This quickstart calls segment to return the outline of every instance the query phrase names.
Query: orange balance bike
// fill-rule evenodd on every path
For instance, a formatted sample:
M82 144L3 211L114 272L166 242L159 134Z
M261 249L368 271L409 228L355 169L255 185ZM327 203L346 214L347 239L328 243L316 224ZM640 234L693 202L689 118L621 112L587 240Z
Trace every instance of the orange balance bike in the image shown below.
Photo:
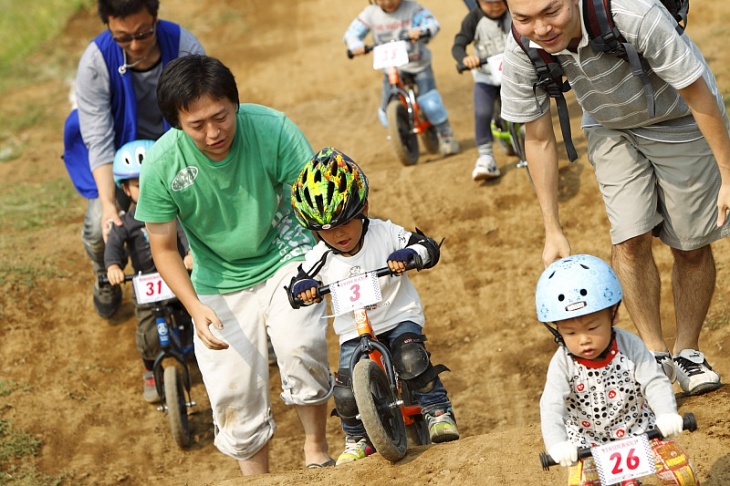
M419 137L424 149L431 154L439 153L439 137L435 126L430 123L418 103L419 93L413 74L402 72L398 68L409 62L407 47L409 41L404 39L374 46L370 45L365 45L365 53L373 52L373 67L377 70L386 70L390 87L385 110L388 132L392 147L399 161L404 165L408 166L415 165L419 158ZM430 34L423 34L418 40L429 38ZM355 56L348 50L347 57L351 59Z
M394 273L387 267L346 278L332 284L319 286L317 290L318 298L330 293L333 313L337 315L353 311L360 341L359 346L351 358L350 369L352 380L352 389L359 412L358 418L362 421L369 438L376 450L386 459L392 462L398 461L405 456L409 439L414 446L430 444L428 427L420 406L405 381L400 380L392 362L392 354L388 347L379 341L373 330L365 308L381 301L379 277L394 278ZM295 310L305 303L291 294L287 287L290 303ZM412 262L406 269L417 268Z
M581 469L574 470L577 466L571 467L570 484L582 484L590 486L605 486L609 485L636 486L642 485L638 478L655 474L659 477L671 478L674 484L686 486L698 486L694 472L686 456L675 442L662 443L663 436L659 430L655 428L643 434L616 440L599 446L578 449L578 459L586 459L585 463L580 465ZM686 413L683 417L683 429L691 432L697 429L696 417L691 413ZM557 464L549 454L542 452L539 458L544 471ZM656 460L653 451L657 454Z

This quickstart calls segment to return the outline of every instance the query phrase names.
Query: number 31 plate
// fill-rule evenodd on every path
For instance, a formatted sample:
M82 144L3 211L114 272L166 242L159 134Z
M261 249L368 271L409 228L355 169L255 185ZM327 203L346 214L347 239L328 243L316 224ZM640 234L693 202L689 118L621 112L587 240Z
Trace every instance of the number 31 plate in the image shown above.
M137 302L141 304L146 304L175 298L174 294L165 283L158 272L135 276L133 281Z
M591 450L599 475L602 485L608 485L617 484L623 481L653 474L655 473L655 464L651 447L647 435L639 435L592 448Z

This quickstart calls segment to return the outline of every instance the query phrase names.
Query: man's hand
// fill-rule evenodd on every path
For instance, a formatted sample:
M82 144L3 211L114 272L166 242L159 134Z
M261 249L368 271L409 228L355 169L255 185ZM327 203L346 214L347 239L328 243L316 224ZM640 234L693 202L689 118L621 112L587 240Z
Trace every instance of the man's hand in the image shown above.
M210 307L200 303L194 312L190 312L193 322L195 326L196 334L203 344L210 349L217 350L227 349L230 346L225 342L215 337L210 330L211 324L217 329L222 330L223 326L219 318Z

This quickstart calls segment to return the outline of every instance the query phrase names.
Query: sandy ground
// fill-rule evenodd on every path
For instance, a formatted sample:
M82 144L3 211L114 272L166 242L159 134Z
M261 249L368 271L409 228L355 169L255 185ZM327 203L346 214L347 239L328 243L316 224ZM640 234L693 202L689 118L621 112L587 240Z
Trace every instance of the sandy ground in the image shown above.
M128 287L123 307L110 323L97 317L91 302L91 272L79 239L85 201L77 197L69 207L56 208L56 218L44 229L3 235L11 245L26 249L19 262L42 259L51 276L29 287L7 278L0 292L0 379L24 384L0 399L0 417L43 441L36 467L48 475L64 475L63 484L371 484L564 484L566 472L557 467L543 473L537 458L543 447L539 430L538 402L554 342L534 317L534 286L541 271L543 234L538 207L525 169L516 168L516 158L497 155L503 176L495 182L476 184L469 177L476 154L473 136L470 75L458 76L449 50L466 10L461 1L424 1L442 23L442 31L432 42L438 84L464 151L446 159L423 154L418 166L402 167L397 161L376 118L381 76L371 69L370 59L347 60L341 37L348 24L366 2L296 1L235 0L191 2L164 0L160 17L179 21L200 38L210 54L222 59L236 73L243 101L266 104L286 112L305 132L315 149L333 144L362 164L372 183L371 212L407 227L419 226L429 235L446 238L440 265L413 277L425 303L428 336L434 362L446 364L453 372L441 375L453 401L463 438L458 442L412 449L403 461L392 465L378 455L351 465L320 471L303 470L302 433L294 411L280 403L278 375L271 376L272 409L279 428L271 444L271 474L241 480L236 463L214 449L210 408L198 373L193 374L192 447L181 451L172 441L166 417L141 399L141 368L134 344L135 321ZM28 61L41 67L49 54L66 53L51 80L18 90L0 102L10 114L16 100L32 100L47 121L17 135L24 148L23 157L0 165L0 187L26 185L43 199L43 184L68 182L61 161L63 120L68 110L67 83L88 40L101 28L93 10L74 17L62 36ZM584 157L585 143L575 126L575 139L581 158L571 166L564 161L560 174L562 220L575 252L610 257L607 220L590 166ZM695 412L700 429L678 439L696 464L704 485L730 485L730 393L726 387L706 396L686 398L676 389L680 412ZM714 245L718 268L718 286L701 341L710 362L729 381L730 245L724 240ZM730 3L693 0L689 31L704 50L726 92L730 89L726 43ZM665 333L671 344L674 335L669 252L657 243L656 256L662 273ZM337 457L345 440L334 417L327 423L331 455ZM337 361L336 340L331 336L331 369ZM635 330L626 313L620 327Z

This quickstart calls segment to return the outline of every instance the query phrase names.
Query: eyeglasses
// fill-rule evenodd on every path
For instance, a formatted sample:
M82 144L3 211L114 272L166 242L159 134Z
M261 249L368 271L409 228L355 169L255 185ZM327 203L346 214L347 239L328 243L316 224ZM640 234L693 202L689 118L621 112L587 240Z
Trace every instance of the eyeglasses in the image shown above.
M153 26L151 30L138 33L130 34L126 34L118 36L112 36L112 39L116 42L120 44L126 44L130 43L134 40L142 41L148 39L154 35L156 30L156 26Z

